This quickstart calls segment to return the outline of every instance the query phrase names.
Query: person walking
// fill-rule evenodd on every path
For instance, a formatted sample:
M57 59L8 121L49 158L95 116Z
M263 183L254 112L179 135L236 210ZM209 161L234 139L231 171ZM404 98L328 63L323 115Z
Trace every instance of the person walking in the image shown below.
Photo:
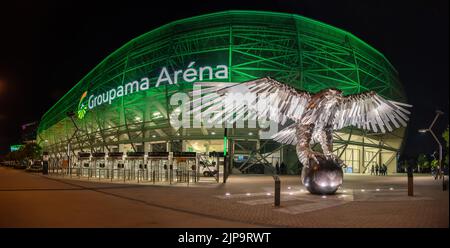
M383 168L384 171L384 175L387 176L387 167L384 163L383 166L384 170Z
M378 176L380 170L378 169L380 169L378 165L379 164L376 164L375 169L376 175Z
M375 173L375 169L373 165L371 167L371 174L369 175L374 175Z
M287 174L287 170L286 166L284 162L281 162L280 168L281 172L281 174Z

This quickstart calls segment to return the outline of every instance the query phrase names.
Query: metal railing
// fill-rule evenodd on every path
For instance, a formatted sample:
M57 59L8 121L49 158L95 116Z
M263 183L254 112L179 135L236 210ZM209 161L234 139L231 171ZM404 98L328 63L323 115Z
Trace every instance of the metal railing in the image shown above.
M127 181L137 181L137 183L145 183L149 182L156 183L167 183L171 184L176 183L195 183L199 181L199 174L194 170L167 169L160 170L138 169L131 169L117 168L113 169L109 168L100 168L78 167L66 168L59 166L51 166L49 169L49 174L65 177L87 178L89 180L95 180L102 181L100 180L120 181L126 182Z

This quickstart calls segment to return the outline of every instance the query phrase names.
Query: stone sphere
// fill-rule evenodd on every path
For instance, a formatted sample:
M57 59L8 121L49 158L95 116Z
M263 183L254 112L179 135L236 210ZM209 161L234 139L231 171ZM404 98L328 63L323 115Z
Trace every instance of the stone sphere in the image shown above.
M310 166L307 168L305 165L302 170L301 180L303 184L310 193L315 194L334 194L337 190L342 184L343 180L343 172L341 166L333 160L329 160L322 156L318 156L317 159L319 163L312 159L310 161Z

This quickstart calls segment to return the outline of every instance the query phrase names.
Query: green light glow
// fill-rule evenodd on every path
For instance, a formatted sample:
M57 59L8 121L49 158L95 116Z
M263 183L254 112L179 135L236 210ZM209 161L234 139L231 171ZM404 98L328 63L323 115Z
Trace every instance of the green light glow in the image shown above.
M87 107L88 107L85 101L87 95L87 91L85 91L81 97L78 106L77 111L77 115L79 119L83 119L87 111Z
M224 137L224 150L223 151L225 157L227 154L227 137Z
M212 81L229 82L241 82L265 76L269 76L301 90L316 92L326 88L338 88L348 95L372 89L385 98L405 102L405 97L396 71L385 57L373 48L348 32L308 18L297 15L281 13L254 11L227 11L194 17L173 22L144 34L128 42L108 56L85 76L50 109L42 117L38 131L38 142L48 140L44 145L58 151L76 130L66 113L76 110L78 117L76 123L80 131L71 143L78 148L89 148L121 143L142 142L151 136L145 136L148 130L158 130L160 137L176 137L176 133L170 129L168 118L170 97L177 92L189 92L192 88L192 83L201 80L208 81L211 74ZM136 80L140 80L140 90L113 100L111 96ZM107 102L103 96L101 104L89 110L89 97L109 94ZM189 136L201 139L205 137L205 132L199 132ZM222 74L219 65L227 66L228 74ZM189 69L195 69L197 77L190 73L183 75ZM143 77L150 82L149 87L142 81ZM140 116L139 121L134 118ZM204 73L199 72L204 68ZM154 87L159 82L159 87Z
M11 144L10 149L11 152L20 150L23 146L24 145L12 145Z

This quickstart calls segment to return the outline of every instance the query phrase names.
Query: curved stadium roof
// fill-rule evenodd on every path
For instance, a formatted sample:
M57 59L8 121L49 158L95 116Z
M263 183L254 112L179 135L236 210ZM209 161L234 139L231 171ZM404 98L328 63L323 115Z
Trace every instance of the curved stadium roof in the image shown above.
M294 14L254 11L224 11L175 21L148 32L130 41L112 53L86 75L49 110L45 113L40 122L38 139L48 139L55 143L68 138L73 131L73 125L67 116L67 112L76 111L83 92L98 94L145 76L149 78L151 87L157 81L161 68L166 67L171 72L180 69L186 69L191 62L196 62L192 67L206 66L227 65L229 69L228 78L215 81L242 82L265 76L269 76L299 89L314 92L331 87L341 89L346 94L350 94L373 90L389 99L404 101L405 97L396 71L386 58L374 48L348 32L314 20ZM168 96L179 91L189 91L193 84L185 82L181 79L177 85L164 85L164 87L152 87L147 90L128 96L109 104L105 104L89 111L84 119L75 121L79 127L89 133L107 129L111 126L123 127L117 134L133 125L140 126L136 122L152 122L151 126L157 127L168 124L167 120ZM155 111L159 111L163 116L151 116Z

